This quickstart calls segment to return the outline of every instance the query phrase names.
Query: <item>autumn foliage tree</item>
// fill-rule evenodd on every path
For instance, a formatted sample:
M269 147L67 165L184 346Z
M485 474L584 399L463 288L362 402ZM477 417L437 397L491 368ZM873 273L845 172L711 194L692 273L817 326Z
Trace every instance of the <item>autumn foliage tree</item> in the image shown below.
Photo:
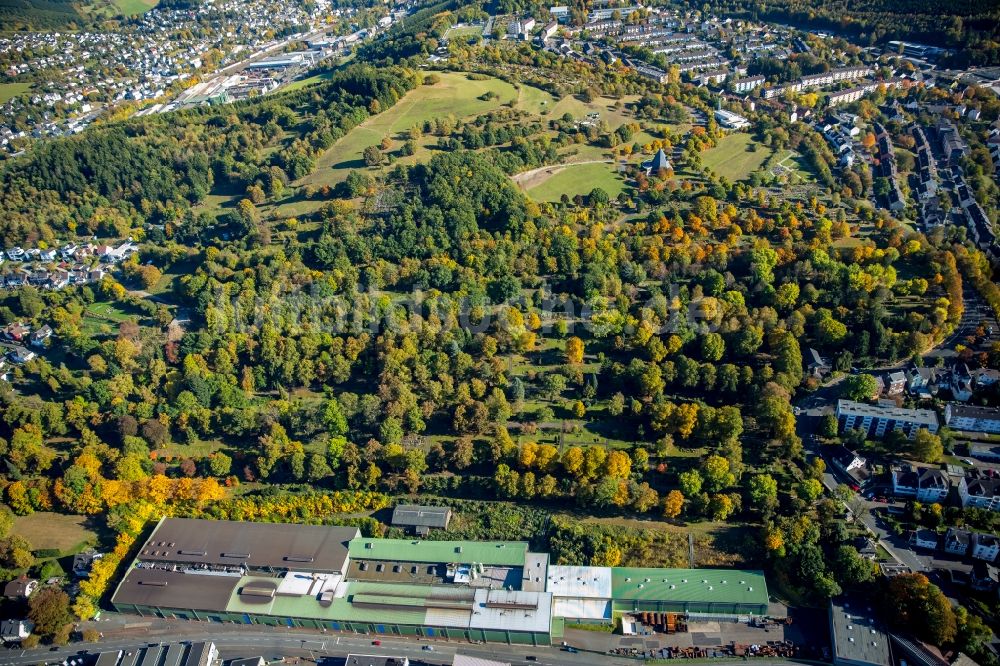
M889 621L896 626L940 646L949 643L955 639L957 632L956 615L949 601L938 587L930 582L922 573L898 575L889 581L885 594L882 598Z

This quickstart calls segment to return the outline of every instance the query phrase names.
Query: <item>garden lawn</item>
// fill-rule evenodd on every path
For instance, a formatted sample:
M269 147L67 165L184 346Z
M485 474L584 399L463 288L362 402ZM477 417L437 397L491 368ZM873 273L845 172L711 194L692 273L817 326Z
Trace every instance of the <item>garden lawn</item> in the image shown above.
M0 83L0 104L4 104L11 99L28 91L32 88L32 83L18 83Z
M617 197L625 188L626 184L622 176L616 172L615 164L597 163L588 163L555 167L551 176L528 190L527 195L538 201L559 201L562 195L566 194L571 198L577 195L588 195L594 188L599 187L605 190L611 198Z
M317 186L334 185L343 181L351 170L366 168L361 155L366 147L380 143L385 136L399 140L400 133L416 125L450 114L458 118L480 115L518 99L518 93L511 84L499 79L472 80L464 73L440 73L441 81L431 86L421 86L410 92L393 107L371 118L352 130L319 158L314 172L302 180L301 184L312 184ZM496 93L497 98L485 100L479 98L488 92Z
M48 512L36 512L29 515L17 517L14 523L13 533L26 539L31 545L33 550L53 549L65 553L75 550L84 543L96 541L97 534L86 526L87 518L83 516L67 515Z
M756 151L750 151L750 145L756 141L748 134L742 133L734 133L726 136L719 140L718 145L702 154L702 162L704 166L730 181L743 180L762 165L771 154L771 149L759 144Z

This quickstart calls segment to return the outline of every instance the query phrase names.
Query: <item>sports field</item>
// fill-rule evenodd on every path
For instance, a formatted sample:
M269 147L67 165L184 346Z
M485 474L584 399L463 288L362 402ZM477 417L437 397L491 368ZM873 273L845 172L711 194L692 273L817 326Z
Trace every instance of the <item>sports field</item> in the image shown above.
M398 140L400 133L424 122L451 114L458 119L481 114L518 100L518 91L510 84L499 79L473 80L460 73L440 73L440 82L429 86L421 86L410 92L392 108L369 119L351 131L318 159L315 171L303 180L301 184L334 185L344 180L351 169L364 168L362 153L366 147L380 143L385 136ZM496 93L496 98L480 99L488 92ZM527 93L533 99L538 99L536 93Z
M559 201L564 193L571 198L580 195L586 196L596 187L603 188L613 199L625 189L625 182L613 164L597 162L548 167L541 173L544 177L532 182L526 183L528 196L538 201Z
M758 143L755 151L750 149L751 144L755 143L750 134L740 133L734 133L724 137L719 141L717 146L707 151L701 155L703 165L731 182L744 179L761 166L771 154L770 149Z
M5 103L14 97L22 94L30 90L32 86L30 83L0 83L0 105Z
M464 41L476 36L482 36L484 25L480 24L475 25L462 24L450 27L444 36L450 40Z

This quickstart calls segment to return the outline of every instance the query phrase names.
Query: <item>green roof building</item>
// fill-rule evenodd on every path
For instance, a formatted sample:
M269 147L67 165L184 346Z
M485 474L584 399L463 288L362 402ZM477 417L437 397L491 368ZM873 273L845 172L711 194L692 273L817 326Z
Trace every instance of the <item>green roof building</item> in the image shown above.
M751 615L764 616L768 611L768 594L764 575L759 571L723 569L612 568L612 598L614 610L630 611L682 612L687 614L732 616Z

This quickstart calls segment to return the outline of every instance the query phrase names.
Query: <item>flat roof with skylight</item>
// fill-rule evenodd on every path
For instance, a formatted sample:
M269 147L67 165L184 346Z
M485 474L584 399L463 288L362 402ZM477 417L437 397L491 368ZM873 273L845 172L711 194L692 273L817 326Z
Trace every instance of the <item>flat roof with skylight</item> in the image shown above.
M112 595L112 603L119 612L153 616L345 631L370 635L385 634L538 645L550 645L554 619L582 619L610 623L614 611L660 611L730 617L767 613L767 587L759 570L621 568L551 565L547 553L531 553L526 542L398 539L359 537L356 529L316 525L231 523L226 521L162 519Z

